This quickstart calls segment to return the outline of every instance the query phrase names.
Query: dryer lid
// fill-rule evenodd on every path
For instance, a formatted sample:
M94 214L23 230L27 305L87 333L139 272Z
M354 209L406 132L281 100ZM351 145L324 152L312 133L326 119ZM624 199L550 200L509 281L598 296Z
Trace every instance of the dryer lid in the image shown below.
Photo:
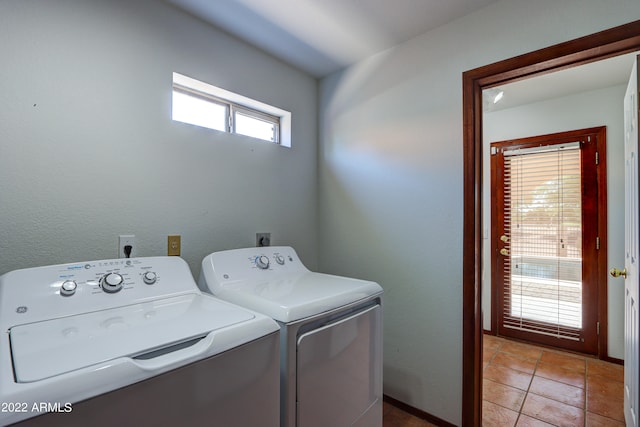
M377 283L363 280L313 272L275 274L264 280L228 281L213 290L215 296L266 315L283 323L288 323L336 309L354 303L381 295L383 290Z
M203 337L213 331L251 320L256 316L252 313L216 299L198 294L188 294L111 309L17 326L10 329L11 351L16 381L21 383L37 381L122 357L137 357L199 337Z

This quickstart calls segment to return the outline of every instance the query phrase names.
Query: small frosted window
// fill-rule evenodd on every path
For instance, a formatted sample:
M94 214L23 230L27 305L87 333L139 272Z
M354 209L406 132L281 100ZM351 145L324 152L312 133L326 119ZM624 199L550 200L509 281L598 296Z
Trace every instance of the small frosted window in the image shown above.
M174 90L173 93L173 103L172 116L173 120L222 131L226 131L227 106L219 104L201 97L191 95Z
M277 120L273 119L273 120L264 119L240 112L236 112L234 116L235 126L235 133L236 133L273 142L277 142Z
M177 73L173 73L173 95L172 116L173 120L220 131L254 138L287 147L291 147L291 112L279 108Z

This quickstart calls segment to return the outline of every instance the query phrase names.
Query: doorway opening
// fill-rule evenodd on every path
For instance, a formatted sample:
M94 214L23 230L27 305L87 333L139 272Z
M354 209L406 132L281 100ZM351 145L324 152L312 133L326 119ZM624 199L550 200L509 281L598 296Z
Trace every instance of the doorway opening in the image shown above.
M618 27L482 67L463 73L464 204L463 281L463 377L462 420L463 426L481 426L482 387L482 318L481 295L482 265L482 126L482 90L498 85L552 72L640 50L640 20Z

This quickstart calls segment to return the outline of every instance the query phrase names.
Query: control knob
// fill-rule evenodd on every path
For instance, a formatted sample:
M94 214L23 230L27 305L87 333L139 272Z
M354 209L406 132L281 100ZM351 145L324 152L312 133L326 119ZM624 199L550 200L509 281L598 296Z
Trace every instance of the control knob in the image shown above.
M258 268L263 269L267 269L269 266L269 258L263 255L256 258L256 264Z
M60 288L60 295L65 296L70 296L74 294L77 288L77 285L75 281L71 280L67 280L62 283L62 284Z
M142 278L143 278L144 283L150 285L155 283L157 279L157 277L156 273L151 271L148 271L144 273Z
M284 256L280 255L277 255L276 258L275 257L277 263L284 266L285 260Z
M124 282L122 275L115 273L109 273L102 277L100 282L103 290L108 293L115 293L121 290Z

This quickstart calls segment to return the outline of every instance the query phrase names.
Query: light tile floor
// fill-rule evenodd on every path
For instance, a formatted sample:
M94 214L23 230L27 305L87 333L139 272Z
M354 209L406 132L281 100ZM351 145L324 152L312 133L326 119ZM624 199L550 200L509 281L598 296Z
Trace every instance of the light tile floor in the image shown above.
M624 427L623 402L623 370L622 366L587 357L516 342L492 336L485 335L483 357L483 427L545 427L549 426L586 427ZM383 427L430 427L434 425L384 402Z
M562 352L485 335L483 358L483 427L525 427L564 426L577 427L624 426L623 403L623 366L575 354Z

